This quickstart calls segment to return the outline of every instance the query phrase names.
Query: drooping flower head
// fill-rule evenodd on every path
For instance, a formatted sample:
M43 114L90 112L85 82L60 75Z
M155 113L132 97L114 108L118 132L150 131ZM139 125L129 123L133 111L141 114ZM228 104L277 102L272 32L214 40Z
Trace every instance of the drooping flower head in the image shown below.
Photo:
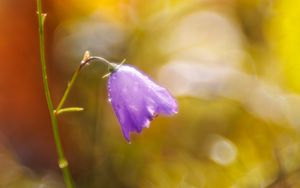
M121 126L122 131L125 138L130 143L130 132L136 132L140 133L144 127L149 127L150 121L160 114L165 115L172 115L178 112L178 107L176 101L166 89L160 86L155 83L148 77L139 71L135 68L131 66L126 65L122 65L110 74L108 81L108 88L109 100L111 103L114 111Z

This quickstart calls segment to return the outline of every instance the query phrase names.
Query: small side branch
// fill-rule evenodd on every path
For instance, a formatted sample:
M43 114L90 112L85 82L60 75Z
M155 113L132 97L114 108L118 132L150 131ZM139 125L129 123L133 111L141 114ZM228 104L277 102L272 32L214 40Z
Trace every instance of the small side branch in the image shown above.
M54 112L57 116L58 115L68 112L79 112L84 110L84 108L78 107L66 107L68 108L63 108L58 111L54 110Z

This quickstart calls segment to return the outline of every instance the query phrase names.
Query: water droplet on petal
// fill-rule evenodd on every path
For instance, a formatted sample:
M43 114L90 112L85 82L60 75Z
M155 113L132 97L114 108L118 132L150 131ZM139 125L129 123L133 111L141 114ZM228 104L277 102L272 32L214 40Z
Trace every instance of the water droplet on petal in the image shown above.
M149 128L150 126L150 121L147 119L143 125L142 127Z
M154 115L155 111L154 107L152 106L148 106L147 108L148 112L152 115Z

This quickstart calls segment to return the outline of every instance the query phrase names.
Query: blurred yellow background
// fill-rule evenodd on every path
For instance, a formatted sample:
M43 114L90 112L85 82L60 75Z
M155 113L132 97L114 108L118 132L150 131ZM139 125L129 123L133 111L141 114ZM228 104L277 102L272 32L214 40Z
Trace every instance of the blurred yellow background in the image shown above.
M77 187L96 188L100 187L111 188L119 187L130 188L217 188L300 187L300 63L299 51L300 47L300 2L293 0L143 0L64 0L43 0L43 10L47 13L46 26L46 51L49 82L54 103L57 105L69 79L80 61L85 50L115 62L119 62L126 58L126 63L134 65L165 87L177 98L179 105L179 113L173 117L158 117L151 124L151 128L143 130L142 135L132 134L132 143L128 144L123 137L117 120L107 99L106 80L101 78L108 69L99 64L91 64L80 75L67 102L67 106L80 106L84 108L83 112L67 114L59 118L59 122L63 143ZM38 26L35 0L0 0L0 7L0 160L0 187L64 187L62 177L57 165L56 154L46 102L43 91L38 45Z

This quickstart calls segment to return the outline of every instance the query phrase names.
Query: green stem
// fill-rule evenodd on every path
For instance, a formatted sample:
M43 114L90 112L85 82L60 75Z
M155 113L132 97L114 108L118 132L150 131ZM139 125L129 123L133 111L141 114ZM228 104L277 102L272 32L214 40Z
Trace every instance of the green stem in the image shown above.
M62 108L58 111L55 110L55 114L58 115L68 112L77 112L85 110L84 109L80 107L68 107L66 108Z
M115 71L121 65L126 61L124 59L120 65L117 65L113 63L112 63L105 59L101 57L95 56L90 56L89 52L87 51L86 51L82 60L80 64L76 70L73 74L71 80L68 84L66 89L61 100L60 101L56 109L55 110L56 114L61 111L65 102L69 95L70 91L76 80L81 70L82 69L92 61L96 60L99 62L101 62L107 64L110 70L108 74L104 75L104 77L110 75L110 72Z
M57 112L59 112L63 106L66 100L73 85L78 76L79 73L81 69L81 67L79 66L74 73L72 77L70 82L68 84L63 96L58 105L56 109L54 110Z
M47 78L46 65L45 54L44 27L44 23L46 15L42 13L42 4L41 0L37 0L38 19L39 27L39 35L40 55L40 59L42 66L42 74L44 89L45 94L52 125L53 134L58 156L58 163L63 175L65 183L67 188L73 188L73 184L72 177L69 170L68 165L67 159L65 158L62 146L60 139L58 125L57 118L54 112L54 109L50 94L48 82Z

